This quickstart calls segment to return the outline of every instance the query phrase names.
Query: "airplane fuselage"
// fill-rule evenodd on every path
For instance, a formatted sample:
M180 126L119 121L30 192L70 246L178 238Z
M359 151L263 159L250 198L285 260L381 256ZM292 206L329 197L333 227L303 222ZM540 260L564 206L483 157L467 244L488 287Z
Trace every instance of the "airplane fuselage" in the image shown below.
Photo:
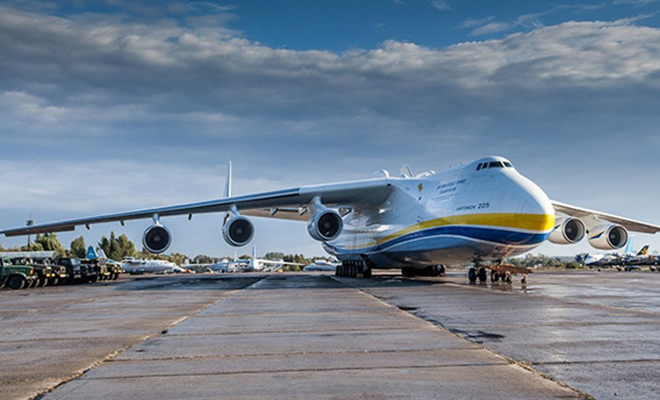
M464 264L479 260L500 260L527 252L538 246L547 239L554 226L554 210L546 194L535 184L518 173L505 158L488 157L463 166L417 178L389 178L394 193L377 208L355 209L344 218L344 229L337 239L324 245L325 250L343 261L354 260L369 260L372 267L385 268L406 266L421 267L441 264L446 265Z

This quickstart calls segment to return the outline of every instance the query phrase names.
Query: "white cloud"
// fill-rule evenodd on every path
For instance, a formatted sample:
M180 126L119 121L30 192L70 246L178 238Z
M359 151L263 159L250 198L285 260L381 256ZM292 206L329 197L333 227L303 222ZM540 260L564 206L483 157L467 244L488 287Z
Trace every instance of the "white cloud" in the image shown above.
M570 195L581 201L594 195L570 168L592 169L611 180L634 173L636 141L646 142L648 168L640 172L640 179L653 179L660 162L653 148L660 104L660 29L635 25L631 19L612 22L574 22L542 27L496 40L468 42L437 49L391 40L375 48L344 52L279 50L205 25L176 24L173 20L152 25L92 17L60 18L0 7L0 139L4 152L0 182L13 193L4 197L0 217L10 225L23 223L25 206L40 208L44 215L56 217L66 210L94 213L203 198L221 193L225 162L232 157L244 178L240 193L326 181L366 177L381 167L396 171L401 163L410 161L415 169L440 168L489 153L505 154L551 190L561 186L570 188ZM90 202L65 197L92 179ZM462 22L466 29L499 23L492 18ZM634 190L635 183L621 179L617 188ZM54 180L41 177L39 170L50 167ZM637 139L620 142L621 131ZM199 235L217 235L217 225Z
M507 31L511 30L515 25L510 23L502 22L490 22L472 31L471 34L473 36L485 35Z
M452 8L448 2L443 0L432 0L431 3L432 7L438 10L443 11L447 11L452 9Z

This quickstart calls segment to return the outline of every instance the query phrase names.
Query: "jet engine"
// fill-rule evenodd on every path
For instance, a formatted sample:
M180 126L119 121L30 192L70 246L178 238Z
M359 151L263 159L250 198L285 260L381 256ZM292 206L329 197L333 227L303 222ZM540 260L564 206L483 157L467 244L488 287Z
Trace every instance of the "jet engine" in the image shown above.
M315 214L309 221L307 226L310 236L316 240L321 241L330 241L336 239L343 229L343 221L339 213L333 209L325 208Z
M231 218L225 223L222 229L223 238L229 245L237 247L246 245L252 240L254 233L254 226L248 218L239 215Z
M144 247L150 252L154 254L160 254L167 250L171 243L171 235L169 230L164 226L158 223L156 223L145 230L142 241Z
M628 231L623 226L615 224L611 224L605 225L598 226L590 230L589 242L592 247L603 250L610 250L622 248L627 244L629 236Z
M572 217L566 217L564 218L558 218L556 222L556 227L551 233L548 239L551 243L564 245L577 243L584 238L586 231L586 226L580 219Z

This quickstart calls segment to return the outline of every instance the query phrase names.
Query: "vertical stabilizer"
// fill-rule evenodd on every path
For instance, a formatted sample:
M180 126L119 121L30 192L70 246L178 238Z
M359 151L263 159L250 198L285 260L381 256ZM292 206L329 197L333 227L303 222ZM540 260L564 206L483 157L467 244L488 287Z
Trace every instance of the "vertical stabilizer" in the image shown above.
M634 235L630 235L629 238L625 251L625 254L633 254L634 252L633 248L634 244Z
M98 258L96 251L95 251L93 246L89 246L87 249L86 256L87 259L94 259Z
M231 197L232 195L232 162L230 161L229 160L228 165L227 174L225 190L224 194L225 198Z

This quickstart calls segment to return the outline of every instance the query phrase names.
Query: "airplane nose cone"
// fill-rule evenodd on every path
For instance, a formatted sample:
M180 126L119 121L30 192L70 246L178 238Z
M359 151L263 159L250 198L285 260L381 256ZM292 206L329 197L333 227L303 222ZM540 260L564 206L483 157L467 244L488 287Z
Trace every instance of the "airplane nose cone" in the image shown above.
M549 233L554 226L555 219L554 210L551 202L545 193L534 183L526 179L523 185L523 189L527 194L527 198L523 203L520 212L522 217L528 220L528 229L543 232Z

